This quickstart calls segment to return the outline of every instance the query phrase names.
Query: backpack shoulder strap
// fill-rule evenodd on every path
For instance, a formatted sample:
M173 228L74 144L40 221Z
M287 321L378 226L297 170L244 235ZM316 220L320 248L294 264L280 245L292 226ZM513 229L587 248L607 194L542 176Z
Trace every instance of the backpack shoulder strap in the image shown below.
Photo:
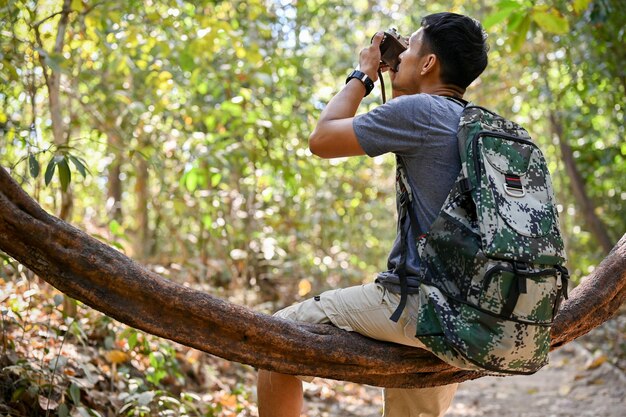
M418 221L412 206L413 196L407 176L405 166L400 156L396 155L396 190L399 202L399 223L401 239L400 242L400 258L398 264L395 269L400 282L401 298L398 306L390 318L394 323L398 321L406 305L408 298L408 282L406 274L406 264L409 241L409 226L417 230L418 226ZM409 221L410 226L405 225L407 217Z
M408 231L409 227L405 226L407 216L411 226L416 233L419 229L419 223L412 205L414 199L408 179L406 168L400 156L396 155L396 189L400 203L399 214L398 212L400 226L401 240L401 246L400 259L395 271L398 275L400 283L401 297L398 306L390 318L391 321L397 322L399 319L408 299L408 281L406 275L406 264L409 240ZM464 107L462 115L465 114L466 110L470 103L462 99L448 96L443 96L447 99ZM463 152L460 146L458 151Z
M471 103L461 98L450 96L441 96L464 107L468 106Z

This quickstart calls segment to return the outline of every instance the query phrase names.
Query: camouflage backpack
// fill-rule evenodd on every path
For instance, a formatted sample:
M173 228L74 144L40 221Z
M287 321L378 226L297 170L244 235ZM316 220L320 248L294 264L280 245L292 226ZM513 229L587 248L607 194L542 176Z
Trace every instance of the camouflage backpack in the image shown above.
M550 329L554 316L563 297L567 298L568 273L564 266L565 256L549 172L543 155L522 127L478 106L469 105L463 110L458 131L458 138L462 169L441 210L427 234L419 237L417 243L421 266L420 289L419 294L421 305L417 320L417 337L438 357L450 364L463 369L484 370L497 374L532 374L546 364L550 345ZM409 205L412 198L402 163L399 159L397 188L408 195L405 199Z

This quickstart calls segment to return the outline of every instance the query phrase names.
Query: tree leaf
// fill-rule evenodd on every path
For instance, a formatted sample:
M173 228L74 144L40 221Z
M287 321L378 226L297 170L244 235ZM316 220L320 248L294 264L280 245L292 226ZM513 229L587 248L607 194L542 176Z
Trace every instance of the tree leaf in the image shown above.
M57 165L58 165L59 178L61 183L62 192L66 192L69 185L71 181L71 173L67 161L64 157Z
M195 67L194 58L192 55L185 51L184 51L180 54L179 58L179 62L180 66L183 71L192 71Z
M57 163L55 157L53 157L49 162L47 166L46 171L44 175L45 183L47 187L51 181Z
M127 339L128 345L130 350L134 349L137 344L138 334L136 331L134 331L130 333Z
M585 11L588 7L591 2L591 0L574 0L573 5L574 10L576 14L579 14Z
M523 19L519 25L515 34L511 39L511 47L513 52L519 51L519 50L526 40L526 38L531 22L531 15L526 15Z
M216 187L220 182L222 178L222 174L220 173L216 173L211 176L211 185L212 187Z
M522 8L521 4L515 1L509 0L505 0L497 4L494 8L496 11L490 14L482 20L483 27L487 30L506 19L513 13L518 11Z
M86 177L87 170L85 166L79 159L72 155L68 154L68 156L71 161L72 162L83 177L83 178L87 178Z
M185 181L184 182L186 187L188 191L192 192L196 190L198 186L198 175L197 170L194 168L188 172L184 177Z
M40 172L40 166L37 159L34 154L30 153L29 156L29 171L32 178L37 178Z
M80 389L76 384L72 383L70 386L69 391L70 397L75 405L80 405L81 403L81 398Z
M69 415L69 410L68 406L64 403L61 403L58 408L57 413L59 417L68 417Z
M120 237L124 235L121 224L116 220L114 218L109 224L109 229L113 235Z
M533 19L543 31L555 34L563 34L569 32L569 23L556 9L544 10L535 8L532 13L532 17Z

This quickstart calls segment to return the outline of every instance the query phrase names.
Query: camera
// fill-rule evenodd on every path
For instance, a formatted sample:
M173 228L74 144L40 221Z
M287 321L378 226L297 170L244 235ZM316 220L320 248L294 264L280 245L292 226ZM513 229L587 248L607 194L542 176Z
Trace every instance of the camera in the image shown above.
M408 38L401 36L394 27L386 31L385 30L383 39L380 44L381 62L390 67L394 72L398 70L399 60L398 56L408 48Z

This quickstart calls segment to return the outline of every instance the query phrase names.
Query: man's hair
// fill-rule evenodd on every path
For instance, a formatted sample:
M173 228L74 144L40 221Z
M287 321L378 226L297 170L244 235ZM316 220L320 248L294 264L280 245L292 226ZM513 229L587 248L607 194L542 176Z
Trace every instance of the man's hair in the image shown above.
M426 16L422 19L423 41L421 53L433 53L438 57L441 68L441 78L442 82L466 88L483 72L488 63L487 52L489 48L486 42L487 35L482 26L478 21L469 17L453 13L445 12Z

